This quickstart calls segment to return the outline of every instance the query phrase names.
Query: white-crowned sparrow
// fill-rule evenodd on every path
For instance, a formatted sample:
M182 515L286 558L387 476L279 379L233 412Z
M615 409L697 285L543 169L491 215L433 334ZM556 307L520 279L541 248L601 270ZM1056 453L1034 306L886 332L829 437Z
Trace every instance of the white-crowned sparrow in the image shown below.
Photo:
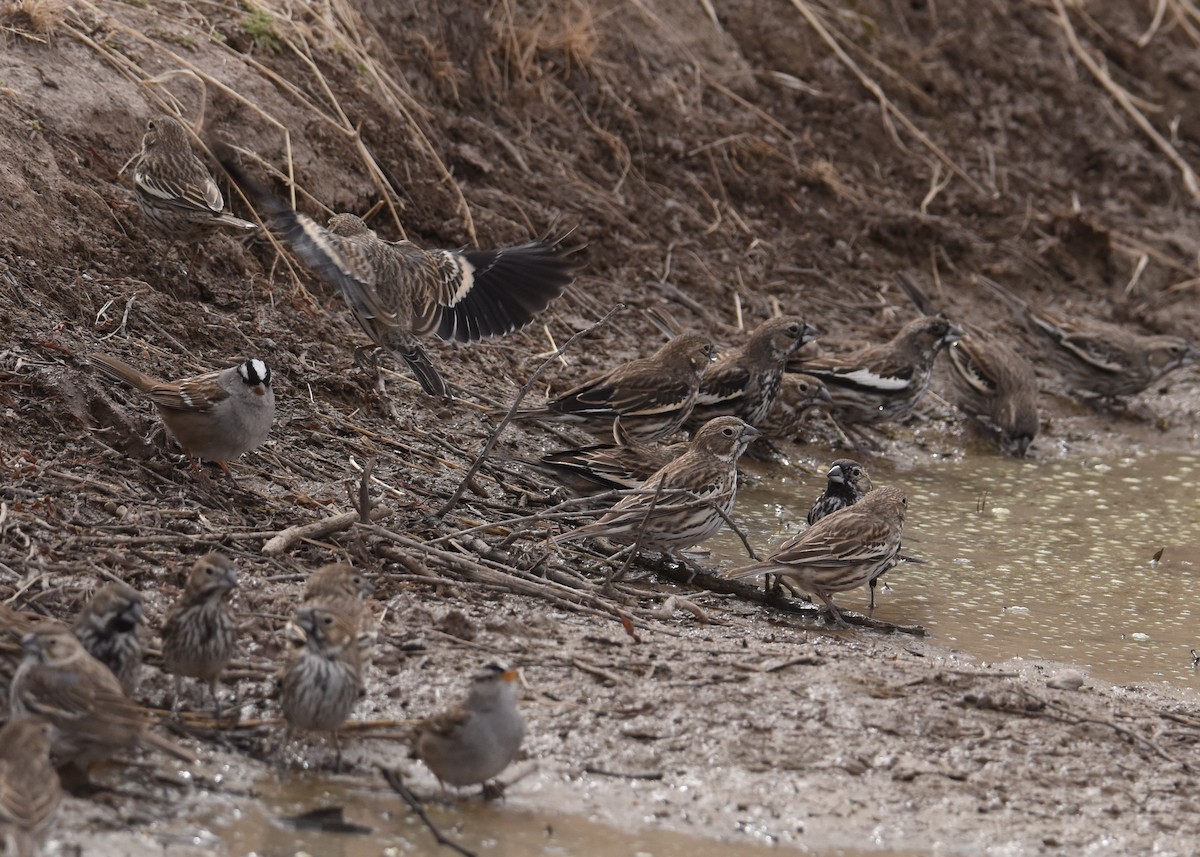
M164 423L196 467L195 457L214 461L227 472L226 462L261 445L267 437L274 419L275 405L271 370L261 359L252 358L232 367L172 382L163 382L143 373L110 354L92 353L86 358L106 375L129 384L155 404Z
M460 705L421 722L416 727L415 752L442 784L463 787L485 782L496 776L515 759L524 737L525 724L517 706L516 685L517 671L493 662L475 675L468 697Z

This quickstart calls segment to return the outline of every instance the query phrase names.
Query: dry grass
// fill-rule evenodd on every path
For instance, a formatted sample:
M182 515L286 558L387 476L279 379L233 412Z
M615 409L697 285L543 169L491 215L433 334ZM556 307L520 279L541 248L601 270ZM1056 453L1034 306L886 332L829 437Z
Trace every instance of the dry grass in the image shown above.
M48 36L57 31L64 21L66 14L66 0L10 0L0 4L0 20L6 29L10 29L18 34L27 33Z

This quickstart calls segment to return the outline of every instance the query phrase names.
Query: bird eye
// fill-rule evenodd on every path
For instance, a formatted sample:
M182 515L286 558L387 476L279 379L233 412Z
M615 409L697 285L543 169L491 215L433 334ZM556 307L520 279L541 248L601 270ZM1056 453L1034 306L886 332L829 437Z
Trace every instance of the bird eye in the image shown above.
M727 437L729 437L733 436L733 431L731 428L727 428L723 430L723 434Z

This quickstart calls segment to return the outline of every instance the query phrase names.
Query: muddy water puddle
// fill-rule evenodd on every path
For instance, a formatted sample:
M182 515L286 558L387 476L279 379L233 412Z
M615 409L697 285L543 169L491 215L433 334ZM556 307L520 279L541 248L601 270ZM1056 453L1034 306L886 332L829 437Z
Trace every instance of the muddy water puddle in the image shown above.
M1178 686L1200 687L1190 650L1200 647L1194 611L1200 577L1200 510L1196 489L1200 456L1158 454L1101 461L1020 461L995 457L927 464L897 473L878 461L868 464L876 485L893 484L906 488L910 501L904 552L925 560L925 565L902 565L888 573L889 587L878 594L877 619L925 625L935 641L993 662L1015 657L1061 661L1078 665L1094 676L1118 683L1167 681ZM825 479L796 472L781 480L762 480L739 496L737 513L759 550L797 530ZM737 539L722 537L707 543L723 566L746 561ZM837 602L855 611L867 608L866 587L837 596ZM1162 548L1161 562L1152 558Z
M431 857L453 853L437 845L429 831L396 795L382 789L368 789L318 777L293 777L283 781L270 780L260 783L257 802L212 819L209 826L231 854L280 857L308 854L318 857ZM640 830L621 829L579 816L549 814L535 807L522 807L519 794L504 801L488 803L469 798L451 803L430 802L425 809L444 835L482 857L715 857L794 854L821 857L867 857L880 851L801 850L748 843L742 838L735 845L666 830L655 830L652 818ZM300 831L282 820L323 807L343 807L345 821L370 830L355 834ZM909 857L909 852L888 851L889 857Z

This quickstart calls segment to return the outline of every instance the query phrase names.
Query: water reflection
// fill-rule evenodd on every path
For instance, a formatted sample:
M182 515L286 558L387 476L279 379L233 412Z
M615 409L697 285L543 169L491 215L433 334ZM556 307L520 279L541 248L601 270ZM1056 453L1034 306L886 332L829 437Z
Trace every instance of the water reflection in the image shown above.
M906 488L910 499L905 551L927 561L925 566L902 565L889 574L891 591L880 595L876 616L890 621L924 624L939 642L993 661L1012 657L1045 658L1079 664L1096 676L1120 683L1165 680L1180 686L1200 684L1188 650L1200 646L1195 631L1194 594L1200 570L1200 524L1195 487L1200 461L1196 456L1158 454L1107 461L1023 461L994 457L926 464L898 473L879 461L868 464L875 484L896 484ZM765 480L738 496L738 513L756 546L774 545L784 533L794 533L823 484L823 476L796 475L782 480ZM722 537L707 543L725 566L745 561L737 539ZM840 595L837 601L852 610L866 609L866 588ZM1160 547L1164 550L1161 563L1151 561Z

